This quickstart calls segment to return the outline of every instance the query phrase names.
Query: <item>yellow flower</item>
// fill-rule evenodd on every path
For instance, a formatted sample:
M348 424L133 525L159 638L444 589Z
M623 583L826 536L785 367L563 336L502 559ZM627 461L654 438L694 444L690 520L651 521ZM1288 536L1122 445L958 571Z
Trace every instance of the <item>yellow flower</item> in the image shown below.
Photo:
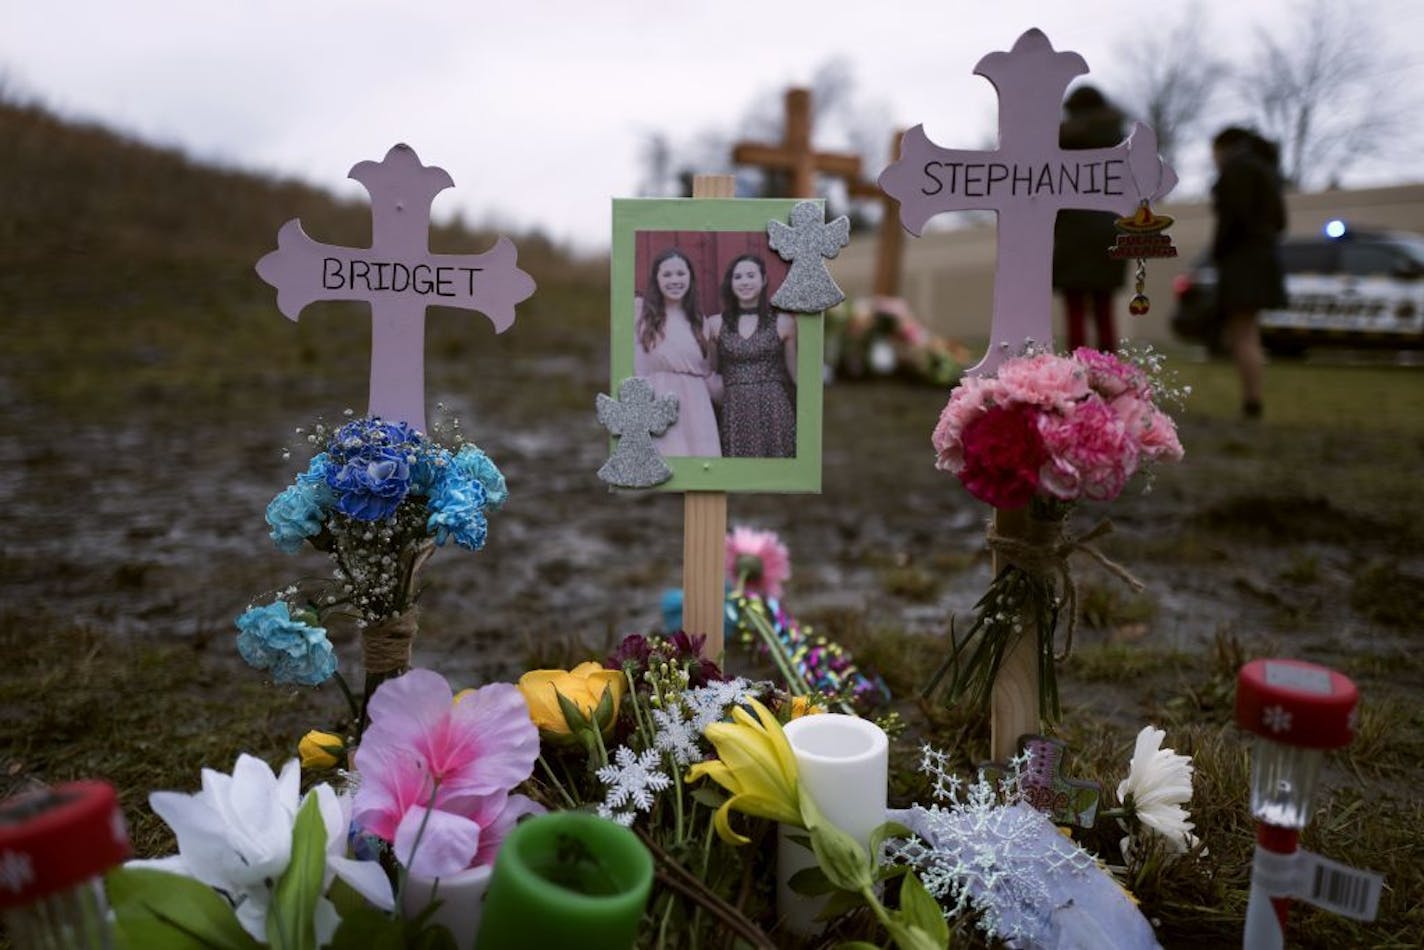
M729 812L733 810L805 828L798 793L798 771L793 752L776 718L759 702L750 700L756 719L739 706L732 709L733 723L718 722L705 727L704 734L717 750L718 758L694 765L686 777L689 782L708 776L732 794L714 815L714 826L722 839L732 844L747 844L750 839L735 832L729 824Z
M531 719L545 738L565 739L571 737L579 730L590 728L593 723L605 734L610 730L617 717L622 698L628 686L623 671L606 669L596 662L585 662L568 671L558 670L534 670L522 675L517 686L529 706ZM583 721L570 722L560 697L573 706Z
M793 697L792 696L789 719L794 720L809 715L823 714L827 709L823 706L812 702L810 696L802 695Z
M336 734L312 729L300 740L298 750L302 768L313 770L331 769L341 764L346 752L344 739Z

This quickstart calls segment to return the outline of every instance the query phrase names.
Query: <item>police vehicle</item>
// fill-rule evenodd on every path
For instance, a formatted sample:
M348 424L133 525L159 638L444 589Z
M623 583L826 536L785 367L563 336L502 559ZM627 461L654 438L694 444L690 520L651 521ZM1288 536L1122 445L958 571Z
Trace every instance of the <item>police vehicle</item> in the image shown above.
M1424 236L1409 233L1356 230L1332 219L1318 236L1284 238L1280 249L1288 301L1285 309L1262 311L1259 320L1263 345L1275 355L1295 355L1312 346L1324 345L1357 348L1424 348ZM1182 338L1204 343L1215 352L1221 352L1220 317L1216 311L1216 273L1208 257L1173 282L1178 308L1172 320L1172 330Z

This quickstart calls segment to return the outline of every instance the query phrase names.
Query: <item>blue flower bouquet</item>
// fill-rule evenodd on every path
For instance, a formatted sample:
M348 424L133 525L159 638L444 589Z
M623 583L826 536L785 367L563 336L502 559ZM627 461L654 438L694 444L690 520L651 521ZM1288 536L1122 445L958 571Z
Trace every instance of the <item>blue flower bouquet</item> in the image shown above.
M356 703L340 674L324 622L328 617L349 617L361 631L366 697L384 680L407 670L418 623L419 572L435 549L449 542L474 552L484 548L488 529L487 512L498 510L508 497L505 481L497 466L474 444L461 441L456 427L455 448L448 448L406 425L367 416L331 430L319 423L305 438L319 449L306 470L270 502L265 515L277 548L295 554L307 544L331 557L332 579L315 587L297 584L280 591L272 603L252 606L237 619L239 652L247 662L283 684L319 685L334 676L356 710Z

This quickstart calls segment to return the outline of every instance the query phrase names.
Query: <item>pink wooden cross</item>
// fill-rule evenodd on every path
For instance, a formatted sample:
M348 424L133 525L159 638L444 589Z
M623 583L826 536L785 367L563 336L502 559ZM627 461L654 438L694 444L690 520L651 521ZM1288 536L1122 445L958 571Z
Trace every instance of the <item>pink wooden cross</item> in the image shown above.
M371 305L372 329L369 414L425 430L424 387L424 310L433 304L485 312L499 334L515 322L514 305L528 298L536 287L531 277L516 266L516 246L503 236L484 254L462 255L431 254L428 245L431 202L438 193L454 184L443 168L422 165L412 147L397 143L381 162L363 161L354 166L349 175L366 187L372 201L372 240L370 248L348 248L316 243L305 233L298 218L288 221L278 233L278 249L265 255L255 266L260 277L278 290L278 309L295 322L304 306L319 300L366 300Z
M1157 153L1155 132L1138 122L1126 140L1113 148L1065 151L1058 146L1060 106L1069 81L1089 70L1083 58L1075 52L1056 52L1042 31L1033 28L1021 35L1011 51L986 54L974 70L994 84L1000 100L998 149L991 151L951 150L934 145L918 125L904 135L901 156L880 175L879 185L901 204L901 223L917 236L931 216L957 210L995 210L998 217L996 271L990 349L971 373L989 373L1031 339L1042 346L1053 340L1051 270L1054 223L1058 210L1072 208L1131 214L1142 200L1156 200L1176 186L1176 175Z

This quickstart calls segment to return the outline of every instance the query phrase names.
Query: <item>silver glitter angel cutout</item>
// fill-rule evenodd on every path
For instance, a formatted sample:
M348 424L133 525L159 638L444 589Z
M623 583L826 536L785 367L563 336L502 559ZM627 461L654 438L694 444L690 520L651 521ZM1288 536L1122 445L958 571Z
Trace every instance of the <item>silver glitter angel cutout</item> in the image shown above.
M677 396L671 394L658 396L647 381L639 377L630 377L621 382L617 400L601 393L597 395L596 405L598 421L620 440L612 455L598 471L598 478L611 485L626 488L649 488L667 481L673 474L660 455L652 437L662 434L677 421L679 412Z
M792 265L787 276L770 301L773 306L784 311L803 313L816 313L832 307L845 299L845 295L833 280L825 265L825 259L834 258L849 241L849 220L844 215L829 223L825 223L823 206L817 201L805 201L794 206L790 215L790 226L775 220L768 222L769 246Z

